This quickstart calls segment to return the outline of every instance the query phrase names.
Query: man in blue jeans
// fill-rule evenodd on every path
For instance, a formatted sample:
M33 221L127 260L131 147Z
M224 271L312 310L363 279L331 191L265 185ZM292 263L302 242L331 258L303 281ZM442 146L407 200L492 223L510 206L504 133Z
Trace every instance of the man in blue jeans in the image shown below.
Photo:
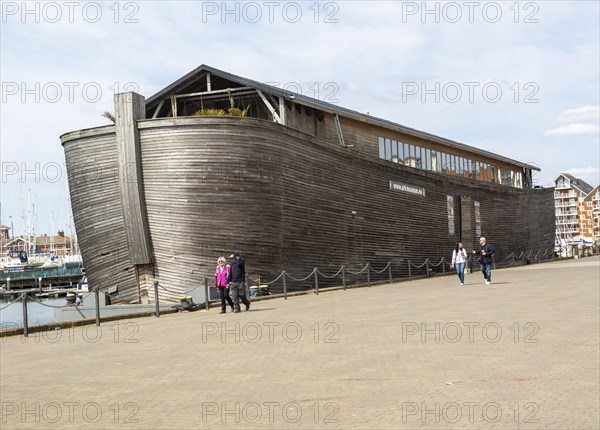
M485 279L486 286L491 284L491 273L493 260L492 255L494 254L494 250L491 245L486 243L486 238L481 236L480 241L480 251L475 250L471 251L475 254L480 255L480 264L481 270Z

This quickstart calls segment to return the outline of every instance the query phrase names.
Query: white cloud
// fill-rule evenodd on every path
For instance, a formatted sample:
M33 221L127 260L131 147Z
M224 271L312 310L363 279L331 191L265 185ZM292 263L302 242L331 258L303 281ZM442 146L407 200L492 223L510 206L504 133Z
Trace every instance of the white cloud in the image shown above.
M73 24L65 18L58 24L35 23L30 15L25 23L16 14L0 27L0 70L3 83L25 83L27 88L57 81L65 92L58 103L35 102L32 95L9 94L0 106L0 157L4 163L25 163L25 168L65 160L58 136L65 132L107 124L100 114L111 109L114 84L136 83L146 98L203 63L259 82L301 83L304 94L311 95L317 87L322 97L327 94L326 82L337 83L339 105L435 134L473 145L514 159L540 164L539 181L550 182L569 166L578 166L584 153L586 162L596 166L599 158L597 138L579 138L577 152L563 142L571 137L549 139L545 136L598 136L598 105L599 87L598 2L541 2L534 17L540 21L534 25L524 23L532 9L519 8L518 23L511 3L500 2L503 13L500 23L489 22L478 6L472 24L462 2L463 20L455 24L427 15L402 16L403 7L415 6L424 12L423 2L319 2L317 21L314 2L300 2L303 18L295 24L282 15L283 5L278 5L272 23L264 6L262 20L255 24L220 14L203 17L203 4L225 8L222 2L178 2L134 2L139 8L134 17L139 23L124 23L125 18L133 9L120 2L120 22L116 23L112 3L99 2L104 13L96 24L82 18L80 5ZM429 96L424 103L420 93L403 103L403 82L427 83L428 87L458 82L463 90L462 98L455 104ZM58 219L57 196L65 185L29 182L22 187L38 194L39 220L48 220L52 210ZM3 215L19 219L18 187L6 182L0 183ZM92 104L81 95L84 84L99 83L103 98ZM500 83L503 97L490 103L481 89L488 83ZM65 82L78 82L73 103L67 100ZM465 82L476 83L472 102ZM333 10L337 23L324 23ZM243 3L228 4L226 9L244 8Z
M572 123L565 126L563 126L553 129L545 131L544 135L553 137L560 136L596 136L600 134L600 127L596 125L592 124L576 123Z
M600 168L596 167L588 166L589 167L584 167L574 168L567 170L566 173L568 173L574 176L578 177L583 176L600 175Z
M585 167L572 168L564 172L568 173L586 182L594 187L600 183L600 168L596 167L589 166Z
M579 108L570 109L560 113L557 117L557 121L560 123L571 123L576 122L595 121L600 120L600 106L584 106Z

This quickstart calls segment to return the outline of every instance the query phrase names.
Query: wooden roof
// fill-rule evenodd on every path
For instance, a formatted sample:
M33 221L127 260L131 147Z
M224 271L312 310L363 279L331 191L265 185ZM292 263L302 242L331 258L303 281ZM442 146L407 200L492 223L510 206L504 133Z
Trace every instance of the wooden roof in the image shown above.
M540 171L539 167L512 159L487 151L396 123L348 109L296 93L236 75L205 65L201 65L147 99L146 104L147 115L149 119L162 102L174 95L194 93L200 91L206 91L206 75L210 74L212 89L219 89L249 87L277 97L282 97L291 102L297 103L343 117L378 126L437 143L452 148L469 152L532 170Z

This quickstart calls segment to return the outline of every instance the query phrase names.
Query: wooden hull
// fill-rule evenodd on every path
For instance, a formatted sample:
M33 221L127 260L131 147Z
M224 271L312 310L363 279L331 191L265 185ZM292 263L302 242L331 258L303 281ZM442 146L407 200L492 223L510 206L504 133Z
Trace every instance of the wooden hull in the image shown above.
M521 190L418 170L371 157L281 125L258 119L227 117L185 117L138 121L143 195L151 245L153 274L170 292L160 290L161 300L176 300L186 288L202 285L204 275L212 276L217 258L241 250L251 275L261 274L262 283L272 279L284 269L294 277L306 276L315 267L326 273L333 273L344 263L354 271L368 262L380 270L391 260L394 276L408 275L407 260L420 264L427 258L434 262L451 255L453 246L461 238L468 250L477 244L474 201L480 204L481 232L495 248L498 262L514 252L552 248L554 241L554 214L552 189ZM67 164L74 220L90 285L104 290L118 285L113 301L140 300L139 274L129 258L117 169L132 169L117 162L115 127L110 126L70 133L62 136ZM425 196L390 189L390 181L424 189ZM456 234L449 234L447 195L454 199Z

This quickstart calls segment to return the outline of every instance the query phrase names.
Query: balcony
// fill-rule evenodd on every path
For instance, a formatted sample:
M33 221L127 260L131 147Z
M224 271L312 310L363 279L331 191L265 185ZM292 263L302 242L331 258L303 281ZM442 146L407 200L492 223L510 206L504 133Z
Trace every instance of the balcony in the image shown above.
M570 228L572 229L557 229L556 231L556 235L559 236L569 235L578 234L579 232L579 230L578 229L574 229Z
M556 221L556 225L574 225L578 224L578 222L575 218L575 220L558 220Z
M561 192L554 192L554 198L556 199L575 198L576 196L574 192L572 191L570 192L565 192L567 193Z
M576 207L577 205L577 203L573 200L571 200L567 202L563 202L559 200L558 200L556 201L555 202L555 207Z

